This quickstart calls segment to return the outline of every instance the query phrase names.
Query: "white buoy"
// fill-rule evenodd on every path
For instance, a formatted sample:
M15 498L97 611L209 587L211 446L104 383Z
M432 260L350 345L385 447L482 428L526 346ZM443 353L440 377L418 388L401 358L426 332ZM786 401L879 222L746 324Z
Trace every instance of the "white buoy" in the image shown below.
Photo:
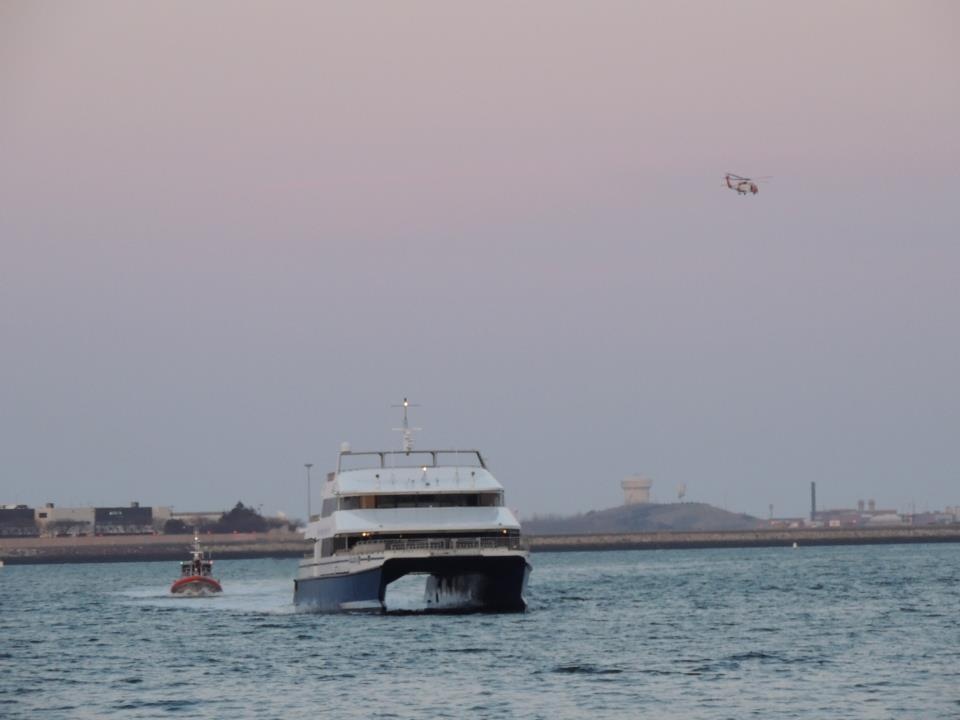
M798 547L798 546L797 542L793 542L793 546L792 544L793 549L797 549Z

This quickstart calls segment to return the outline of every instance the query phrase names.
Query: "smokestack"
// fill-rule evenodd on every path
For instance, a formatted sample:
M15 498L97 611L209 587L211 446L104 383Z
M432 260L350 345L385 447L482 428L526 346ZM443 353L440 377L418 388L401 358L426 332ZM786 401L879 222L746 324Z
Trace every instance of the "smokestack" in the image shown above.
M815 481L811 481L811 505L810 520L815 522L816 516L816 485Z
M864 500L860 499L857 504L858 506L858 512L862 514L863 513L864 513L865 508L865 504Z

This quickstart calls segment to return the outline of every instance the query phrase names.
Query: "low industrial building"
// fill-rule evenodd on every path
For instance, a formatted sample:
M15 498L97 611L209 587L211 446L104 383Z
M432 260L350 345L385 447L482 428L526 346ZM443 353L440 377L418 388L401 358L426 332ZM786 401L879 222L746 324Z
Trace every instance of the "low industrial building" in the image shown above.
M150 534L161 531L155 525L153 507L141 507L136 501L128 507L99 507L94 509L94 527L96 535L115 535Z
M198 528L216 523L223 517L224 511L195 511L173 512L170 519L182 521L186 526L193 528Z
M0 537L35 537L40 534L35 522L34 510L25 505L0 505Z
M44 535L61 537L70 536L82 536L94 534L95 508L91 507L71 508L56 507L53 503L46 503L43 508L38 508L36 512L36 522L40 530Z
M164 524L171 518L171 508L166 506L150 507L140 506L139 502L133 502L128 506L106 507L58 507L53 503L48 503L34 511L34 523L39 533L47 536L58 537L101 535L152 534L162 532Z

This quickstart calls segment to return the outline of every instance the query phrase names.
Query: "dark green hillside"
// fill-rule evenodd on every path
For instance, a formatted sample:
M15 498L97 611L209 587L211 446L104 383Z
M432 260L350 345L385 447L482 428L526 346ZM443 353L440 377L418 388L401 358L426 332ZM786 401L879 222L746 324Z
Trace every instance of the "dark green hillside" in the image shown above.
M617 507L568 517L554 518L537 518L523 521L523 531L530 535L547 535L673 531L708 531L747 530L765 526L761 520L745 514L732 513L704 503L641 504Z

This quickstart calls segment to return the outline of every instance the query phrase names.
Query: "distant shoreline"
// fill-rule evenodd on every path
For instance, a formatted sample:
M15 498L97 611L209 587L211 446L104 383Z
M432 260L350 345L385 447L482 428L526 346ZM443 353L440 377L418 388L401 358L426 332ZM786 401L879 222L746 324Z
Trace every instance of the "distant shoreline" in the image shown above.
M960 524L940 526L861 528L757 529L751 530L678 532L670 531L631 533L612 533L581 535L541 535L530 538L532 551L549 552L578 551L734 548L797 546L859 545L960 542Z
M0 538L0 559L7 565L155 561L176 561L188 559L193 535L114 535L105 536L18 538ZM299 533L236 533L232 534L204 534L200 536L203 549L210 552L214 559L242 559L268 557L282 558L303 556L311 545Z
M529 537L530 549L534 552L732 548L799 546L890 544L960 542L960 524L945 526L870 528L764 529L742 531L613 533L582 535L545 535ZM176 561L186 558L192 538L186 535L144 535L61 538L0 538L0 559L7 565L156 561ZM297 558L305 556L313 544L296 533L208 534L201 537L204 548L210 551L214 559Z

